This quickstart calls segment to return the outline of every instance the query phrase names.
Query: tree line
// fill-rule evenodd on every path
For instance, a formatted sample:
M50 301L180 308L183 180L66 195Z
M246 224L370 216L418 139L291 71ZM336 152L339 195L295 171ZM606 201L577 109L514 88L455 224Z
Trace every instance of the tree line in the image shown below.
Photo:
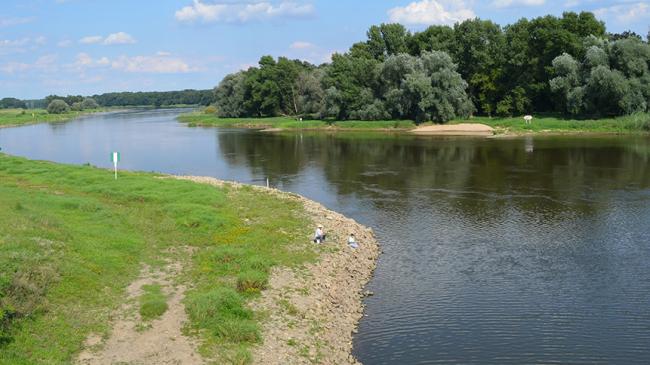
M161 92L117 92L94 95L90 97L85 97L81 95L70 95L66 96L50 95L43 99L39 100L21 100L14 98L4 98L0 100L0 109L17 108L46 108L55 100L61 100L66 103L69 108L75 108L89 98L95 101L98 105L103 107L124 106L150 106L159 107L177 105L200 105L207 106L214 102L214 95L213 90L198 90L186 89L188 90Z
M246 117L295 116L319 118L379 120L384 119L402 119L444 121L473 114L508 116L530 113L560 112L582 117L613 116L648 110L650 102L650 45L637 34L630 32L618 34L607 33L605 25L589 12L566 12L560 17L550 15L531 19L522 19L513 24L503 27L489 20L472 19L450 26L432 26L421 32L411 32L399 24L382 24L369 28L366 41L354 43L346 53L333 55L332 62L316 66L302 61L281 57L276 60L269 56L261 57L258 66L226 76L215 89L216 109L220 117Z

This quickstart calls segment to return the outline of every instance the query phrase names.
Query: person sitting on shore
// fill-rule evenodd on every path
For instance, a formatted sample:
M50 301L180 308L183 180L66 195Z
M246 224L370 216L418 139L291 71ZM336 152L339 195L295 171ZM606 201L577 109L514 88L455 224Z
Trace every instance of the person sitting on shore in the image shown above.
M353 249L357 249L359 246L357 242L356 241L355 236L352 232L349 236L348 241L348 245Z
M313 242L319 244L324 242L326 238L326 235L323 230L323 226L319 224L315 232L314 238Z

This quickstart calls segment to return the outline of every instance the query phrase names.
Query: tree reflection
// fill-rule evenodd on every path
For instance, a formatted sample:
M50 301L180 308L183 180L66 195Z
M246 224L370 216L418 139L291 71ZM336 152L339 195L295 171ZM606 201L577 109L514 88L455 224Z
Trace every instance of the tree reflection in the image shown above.
M650 141L646 138L598 137L582 138L574 137L491 139L453 138L425 138L393 134L360 135L353 133L328 134L314 133L269 134L249 132L247 133L218 133L220 151L228 162L234 165L244 164L261 177L268 176L289 185L309 167L318 168L340 196L354 195L371 201L379 206L388 202L396 209L408 209L413 199L424 200L429 204L437 204L442 199L455 200L454 207L467 215L483 215L486 211L496 219L510 209L526 212L536 212L550 216L567 209L586 211L597 208L591 200L596 190L601 200L619 189L644 189L650 187L650 170L647 162L650 155Z

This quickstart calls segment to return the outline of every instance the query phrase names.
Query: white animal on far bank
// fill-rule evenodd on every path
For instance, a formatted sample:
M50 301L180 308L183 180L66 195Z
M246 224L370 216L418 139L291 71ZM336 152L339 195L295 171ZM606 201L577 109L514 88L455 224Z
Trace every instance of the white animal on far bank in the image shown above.
M525 115L527 116L524 116L525 124L531 124L533 119L533 116L529 115Z

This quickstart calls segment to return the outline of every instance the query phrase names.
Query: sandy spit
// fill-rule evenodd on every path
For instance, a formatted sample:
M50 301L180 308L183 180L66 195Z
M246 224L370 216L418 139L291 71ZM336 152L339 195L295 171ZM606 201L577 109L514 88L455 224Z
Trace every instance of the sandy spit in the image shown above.
M315 223L323 224L328 237L319 260L300 269L276 268L272 271L268 287L257 301L251 304L252 308L266 314L262 331L263 343L253 350L254 363L268 365L279 364L360 364L352 355L352 338L363 315L363 298L373 293L364 292L364 287L371 278L380 252L379 245L372 230L338 213L329 210L318 203L298 195L257 186L252 187L260 192L276 195L280 198L302 202L310 220L309 229ZM177 178L217 186L241 187L242 184L205 177L186 176ZM350 233L354 233L361 246L357 249L348 248L347 238ZM311 234L304 240L311 241Z
M490 136L494 134L494 130L492 127L478 123L463 123L459 124L439 125L420 126L408 132L419 135L430 135L453 136Z

